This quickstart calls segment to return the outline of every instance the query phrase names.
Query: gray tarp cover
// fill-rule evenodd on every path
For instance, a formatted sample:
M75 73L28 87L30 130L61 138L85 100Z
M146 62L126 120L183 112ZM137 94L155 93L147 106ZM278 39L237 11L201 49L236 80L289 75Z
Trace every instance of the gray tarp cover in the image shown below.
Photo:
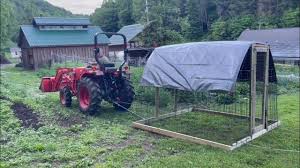
M164 46L155 49L151 55L145 67L141 82L141 86L151 86L169 88L173 88L181 90L194 91L211 91L216 90L229 91L233 90L242 64L248 50L254 42L240 41L218 41L216 42L199 42Z

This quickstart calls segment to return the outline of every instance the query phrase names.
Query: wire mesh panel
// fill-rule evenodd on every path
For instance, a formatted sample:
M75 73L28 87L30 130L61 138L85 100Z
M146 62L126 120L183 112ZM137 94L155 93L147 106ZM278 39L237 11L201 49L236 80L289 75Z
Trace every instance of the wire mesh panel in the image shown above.
M136 97L135 95L135 100L130 109L143 118L148 118L155 117L156 113L156 108L155 104L156 104L155 100L156 94L156 89L152 87L148 87L136 86L135 89ZM159 107L159 115L163 115L172 112L174 108L174 103L173 99L174 95L174 91L171 89L161 89L159 93L159 100L160 98Z
M159 97L160 95L159 110L159 116L163 116L172 112L175 114L170 117L164 117L158 120L147 122L146 125L157 127L184 134L198 137L231 145L231 144L244 137L249 135L249 93L244 93L244 89L250 87L245 83L241 83L237 89L239 92L228 93L222 92L192 92L177 90L160 88ZM132 107L132 110L145 118L157 118L156 112L155 101L155 88L143 88L144 92L143 95L137 95L137 100ZM154 99L150 100L147 99L148 95L149 94ZM193 109L190 111L185 109Z
M147 125L195 137L206 139L224 144L231 145L247 136L251 135L250 128L250 104L249 83L243 82L236 83L236 88L234 92L192 92L177 90L160 88L159 94L160 98L158 116L157 113L155 103L155 88L143 87L137 89L143 90L138 92L136 99L130 110L135 112L144 119L152 119L159 118L156 120L150 120L145 123ZM276 104L276 85L271 85L270 90L272 90L269 95L268 104L269 124L275 123L278 119ZM257 118L257 125L261 124L261 113L258 113ZM263 107L259 106L257 108L261 109Z

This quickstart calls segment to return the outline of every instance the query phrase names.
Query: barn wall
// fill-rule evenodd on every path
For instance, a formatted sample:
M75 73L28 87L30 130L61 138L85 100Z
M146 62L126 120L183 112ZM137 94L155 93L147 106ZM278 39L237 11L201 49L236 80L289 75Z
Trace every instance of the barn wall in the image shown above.
M25 69L30 69L31 67L28 56L29 56L29 51L30 49L29 44L27 40L24 36L23 32L21 31L20 37L18 45L21 49L21 60Z
M24 48L22 48L21 51L21 60L23 64L24 68L28 69L29 67L28 56L27 52L28 54L28 49Z
M124 46L122 45L115 45L113 46L109 46L109 59L114 62L115 61L119 58L117 58L117 53L124 50Z
M33 52L34 62L33 68L36 70L41 67L49 64L50 60L52 62L56 62L75 61L86 61L93 60L94 56L94 47L92 46L71 46L67 47L45 47L33 48ZM105 56L108 56L108 45L102 45L99 47L103 50L101 50Z
M123 51L124 50L124 46L122 45L115 45L113 46L109 46L109 51L112 52L116 52Z
M112 52L117 52L125 50L124 49L124 48L123 44L119 44L121 45L110 45L109 47L109 51ZM128 43L127 44L127 48L134 48L141 47L141 42L135 42L135 44L131 43L132 44Z

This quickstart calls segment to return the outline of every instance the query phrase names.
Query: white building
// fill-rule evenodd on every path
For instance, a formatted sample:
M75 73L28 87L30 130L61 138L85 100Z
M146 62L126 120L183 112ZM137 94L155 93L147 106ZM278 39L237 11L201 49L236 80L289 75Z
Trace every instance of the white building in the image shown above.
M20 58L21 56L21 49L17 47L13 48L10 48L11 56L13 58Z

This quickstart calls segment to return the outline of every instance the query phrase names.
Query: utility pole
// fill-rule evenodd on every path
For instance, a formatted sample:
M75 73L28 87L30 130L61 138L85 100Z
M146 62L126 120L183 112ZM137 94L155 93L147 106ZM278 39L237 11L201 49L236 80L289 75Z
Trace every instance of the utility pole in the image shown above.
M146 0L146 6L145 13L146 13L147 25L149 22L149 11L148 0Z

